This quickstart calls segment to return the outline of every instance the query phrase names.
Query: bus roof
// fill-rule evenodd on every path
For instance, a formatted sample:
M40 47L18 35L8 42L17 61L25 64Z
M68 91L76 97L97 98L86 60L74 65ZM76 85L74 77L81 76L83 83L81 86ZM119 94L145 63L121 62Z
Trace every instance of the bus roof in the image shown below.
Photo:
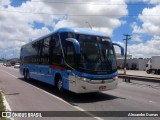
M108 35L102 32L97 31L89 29L81 28L60 28L56 31L59 32L72 32L82 34L93 35L98 36L102 36L106 37Z
M26 44L22 46L22 47L27 45L28 44L32 43L39 40L51 35L58 32L58 33L65 32L72 32L82 34L91 35L104 37L108 37L107 34L106 34L102 32L97 31L89 29L81 28L76 28L66 27L64 28L60 28L53 32L38 38L34 40L33 41Z

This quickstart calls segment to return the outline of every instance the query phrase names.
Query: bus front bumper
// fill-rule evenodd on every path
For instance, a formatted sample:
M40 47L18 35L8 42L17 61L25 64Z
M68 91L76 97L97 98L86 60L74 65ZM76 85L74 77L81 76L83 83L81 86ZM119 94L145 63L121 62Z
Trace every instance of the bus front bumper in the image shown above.
M118 82L118 77L113 78L115 79L103 80L104 81L100 80L88 80L88 81L77 79L75 81L71 80L69 80L69 90L76 93L86 93L95 92L104 91L111 90L117 88Z

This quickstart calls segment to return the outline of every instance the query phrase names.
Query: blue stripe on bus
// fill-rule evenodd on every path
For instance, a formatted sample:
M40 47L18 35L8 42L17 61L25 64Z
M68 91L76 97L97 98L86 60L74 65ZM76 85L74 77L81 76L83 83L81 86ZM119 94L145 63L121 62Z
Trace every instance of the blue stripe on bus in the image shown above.
M94 80L103 80L112 79L113 76L118 76L118 72L115 72L111 74L108 74L96 75L86 73L75 71L76 72L74 73L80 77L82 77Z
M61 75L63 83L63 87L68 90L69 90L69 84L68 79L69 75L68 77L67 72L66 70L61 71L63 70L57 69L53 69L49 66L51 65L44 65L28 64L23 64L25 65L21 65L20 72L23 73L23 68L28 69L30 73L30 77L36 80L40 81L53 85L55 85L55 82L54 77L56 73L59 73Z

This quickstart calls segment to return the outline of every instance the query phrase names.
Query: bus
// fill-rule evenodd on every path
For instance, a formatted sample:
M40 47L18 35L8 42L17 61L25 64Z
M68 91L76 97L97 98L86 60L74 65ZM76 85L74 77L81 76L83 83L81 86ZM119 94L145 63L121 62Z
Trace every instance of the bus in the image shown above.
M117 63L116 58L115 51L113 46L119 46L122 56L124 53L124 49L118 44L112 42L110 38L104 33L86 29L80 28L60 28L54 32L39 38L31 42L26 44L21 47L20 58L21 62L20 69L20 74L24 76L24 79L28 80L31 79L36 80L50 84L56 87L59 92L63 92L65 90L71 91L75 93L85 93L103 91L114 89L117 87L118 81Z

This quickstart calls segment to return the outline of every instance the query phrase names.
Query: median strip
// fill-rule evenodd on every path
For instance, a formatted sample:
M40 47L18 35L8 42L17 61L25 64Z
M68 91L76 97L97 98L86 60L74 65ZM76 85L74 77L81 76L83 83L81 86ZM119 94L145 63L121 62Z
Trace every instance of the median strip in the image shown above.
M160 83L160 78L154 77L140 76L133 75L129 75L119 74L119 76L117 77L122 78L126 80L126 82L130 82L130 80L134 80L143 81L156 83Z

